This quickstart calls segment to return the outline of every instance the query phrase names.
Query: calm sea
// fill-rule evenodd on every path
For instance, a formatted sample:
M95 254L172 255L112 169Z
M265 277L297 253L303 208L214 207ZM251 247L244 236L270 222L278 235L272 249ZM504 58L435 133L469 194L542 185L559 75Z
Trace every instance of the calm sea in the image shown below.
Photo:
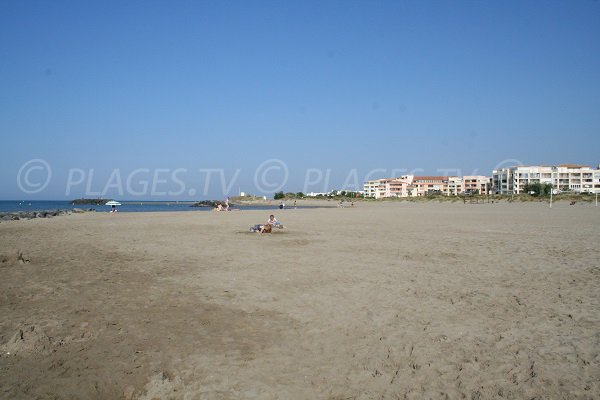
M86 204L80 205L74 205L68 201L3 201L0 201L0 212L39 211L58 210L56 209L66 210L75 208L86 209L92 208L99 212L110 210L110 206L98 205L100 206ZM149 202L120 202L123 204L117 207L119 212L154 212L177 211L211 211L211 207L190 207L190 203L182 203L174 202L168 203L147 201ZM271 206L241 206L236 208L244 210L277 210L279 205L275 204ZM316 208L311 206L297 207L300 208Z

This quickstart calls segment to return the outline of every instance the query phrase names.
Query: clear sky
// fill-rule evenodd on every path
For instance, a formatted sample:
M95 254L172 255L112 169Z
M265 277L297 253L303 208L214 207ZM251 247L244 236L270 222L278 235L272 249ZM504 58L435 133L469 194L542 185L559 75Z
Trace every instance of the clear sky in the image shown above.
M255 193L276 189L286 172L279 162L267 162L260 173L255 171L264 161L280 159L288 170L283 191L315 191L352 186L366 177L379 178L401 171L443 175L445 170L489 175L495 166L516 160L526 164L580 163L595 166L600 162L600 2L594 1L34 1L0 1L0 199L60 199L101 192L104 197L178 198L218 197L242 190ZM51 177L46 181L43 168L27 172L29 159L42 159L51 169ZM155 181L155 195L142 187L145 178ZM135 193L117 193L129 178ZM223 170L225 194L218 173L201 172L208 169ZM29 194L20 189L30 183Z

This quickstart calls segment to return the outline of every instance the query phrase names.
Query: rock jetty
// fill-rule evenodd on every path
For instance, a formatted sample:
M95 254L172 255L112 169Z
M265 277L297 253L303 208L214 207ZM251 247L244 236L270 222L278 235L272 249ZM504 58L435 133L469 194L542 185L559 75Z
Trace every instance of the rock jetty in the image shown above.
M77 205L105 205L107 201L112 201L112 199L88 199L83 198L79 199L76 199L71 201L72 204Z
M65 215L69 215L75 213L95 212L95 209L89 209L85 210L80 208L72 208L74 209L64 210L64 209L41 211L31 211L9 212L0 212L0 222L8 221L23 220L27 220L37 218L49 218L57 216Z
M215 208L219 205L220 205L225 208L225 201L213 200L203 200L190 205L190 207L208 207ZM229 206L230 208L234 207L234 205L230 201Z

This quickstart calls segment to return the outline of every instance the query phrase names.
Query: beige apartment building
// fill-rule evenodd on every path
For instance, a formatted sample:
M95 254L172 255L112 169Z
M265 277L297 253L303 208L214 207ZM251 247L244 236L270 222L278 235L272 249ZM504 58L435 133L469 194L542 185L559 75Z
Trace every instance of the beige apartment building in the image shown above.
M462 191L465 193L491 194L492 182L491 177L478 175L471 176L464 176L462 184Z
M600 193L600 168L594 169L588 166L577 165L573 164L563 164L558 166L516 166L494 170L492 178L492 189L494 193L503 194L516 194L525 193L527 185L536 183L545 184L552 184L555 192L563 192L568 191L582 193Z
M368 181L364 183L364 190L365 196L377 198L394 197L418 197L435 194L448 195L446 196L477 193L482 194L489 193L491 186L491 178L483 176L466 176L462 177L452 176L422 176L406 175L396 178L388 178Z

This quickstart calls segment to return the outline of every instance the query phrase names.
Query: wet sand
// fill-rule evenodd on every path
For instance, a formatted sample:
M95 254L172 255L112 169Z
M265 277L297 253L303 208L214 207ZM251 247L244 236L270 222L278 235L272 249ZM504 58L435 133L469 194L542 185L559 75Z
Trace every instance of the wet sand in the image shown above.
M600 397L600 207L559 203L551 211L545 204L372 203L341 209L290 209L273 212L288 228L269 235L251 234L247 227L267 220L267 211L91 214L0 223L0 398L205 399L299 399L546 398L584 399Z

